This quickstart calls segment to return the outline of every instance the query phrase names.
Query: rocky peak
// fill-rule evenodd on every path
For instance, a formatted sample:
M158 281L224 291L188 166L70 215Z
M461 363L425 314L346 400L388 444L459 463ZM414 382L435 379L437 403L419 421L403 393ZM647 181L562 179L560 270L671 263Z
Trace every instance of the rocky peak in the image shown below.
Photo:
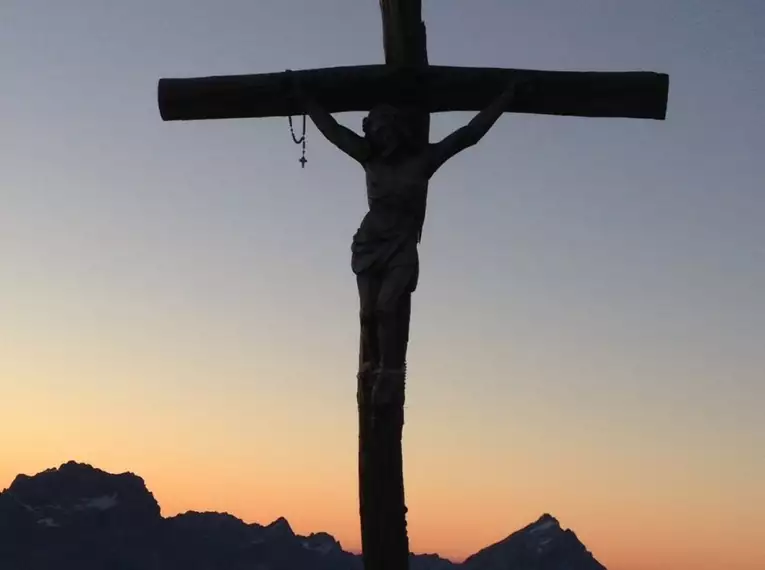
M341 552L342 550L340 543L330 534L323 532L318 533L313 533L302 539L302 546L307 549L315 551L321 554L328 554L332 552Z
M549 514L544 514L535 522L512 534L505 539L481 551L467 559L464 564L465 570L499 570L508 567L516 567L537 570L558 570L564 567L570 570L606 570L594 558L572 531L563 529L556 518Z
M86 464L68 462L56 468L46 470L33 476L19 475L2 494L6 499L5 504L14 504L36 520L39 525L52 528L96 518L100 523L127 524L155 522L161 518L159 505L140 477L131 473L113 475Z
M271 539L293 537L295 536L295 534L286 518L281 517L265 527L266 535Z
M167 519L172 522L178 527L192 530L229 529L238 529L249 526L245 522L238 518L227 513L213 512L205 512L189 511ZM250 525L258 527L260 525Z

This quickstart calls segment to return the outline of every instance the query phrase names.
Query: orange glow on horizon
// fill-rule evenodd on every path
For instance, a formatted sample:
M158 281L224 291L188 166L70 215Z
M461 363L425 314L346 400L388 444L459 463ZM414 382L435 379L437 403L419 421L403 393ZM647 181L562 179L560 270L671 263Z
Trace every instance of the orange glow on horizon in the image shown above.
M162 508L163 516L172 516L189 510L228 512L248 522L267 524L284 515L298 534L327 531L338 539L346 550L358 552L360 547L353 472L344 478L335 495L326 493L330 481L320 479L286 478L285 474L254 468L250 472L217 470L209 463L188 461L171 466L175 458L153 456L142 461L143 469L137 469L111 457L78 459L110 472L133 471L142 476ZM565 528L571 528L602 563L612 570L647 570L659 559L669 566L693 559L698 570L711 570L726 566L747 570L759 568L752 555L762 555L753 550L747 553L741 544L755 547L763 527L752 507L750 518L726 519L724 511L715 510L718 520L712 521L703 512L705 505L666 506L660 517L651 499L642 504L626 498L620 507L626 516L620 520L613 520L606 515L607 505L592 502L589 510L574 510L575 498L562 503L558 512L552 512ZM525 498L505 494L504 500L494 501L479 488L472 496L464 495L445 498L439 489L432 492L416 483L408 488L410 545L414 552L435 553L457 562L535 520L545 509L540 509L538 496ZM62 458L54 460L52 450L37 447L35 452L15 453L14 466L6 460L0 463L1 486L7 486L19 470L15 465L25 463L28 467L19 471L32 474L66 461ZM491 508L507 500L507 509Z

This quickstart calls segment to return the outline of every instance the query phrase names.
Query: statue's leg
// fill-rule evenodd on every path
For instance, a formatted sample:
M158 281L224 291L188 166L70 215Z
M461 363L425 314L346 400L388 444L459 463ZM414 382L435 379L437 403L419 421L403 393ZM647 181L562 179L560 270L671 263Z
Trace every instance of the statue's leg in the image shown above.
M402 368L406 368L406 357L409 338L411 307L411 301L412 293L407 291L400 298L397 309L396 322L397 333L396 336L396 345L394 362L400 362Z
M357 274L357 283L359 295L360 309L359 313L360 321L360 338L359 371L374 370L380 366L379 344L376 317L376 306L382 282L378 275L368 273Z
M390 269L385 279L382 283L376 305L377 325L380 348L381 366L387 369L403 369L406 362L406 355L409 336L409 329L411 306L411 296L416 287L418 278L418 265L402 265Z
M419 265L415 265L411 271L406 287L397 304L397 311L396 322L398 333L397 338L396 361L401 363L402 367L406 368L406 359L410 328L411 304L412 295L417 286L419 277Z
M376 381L375 399L378 404L387 403L398 394L403 395L403 387L405 371L406 350L408 338L410 302L413 281L416 277L416 267L404 265L390 269L382 282L375 307L380 363L380 367Z
M409 266L399 266L390 269L381 284L375 309L376 316L381 367L390 370L401 369L405 362L405 353L402 349L402 342L408 338L408 328L402 320L408 318L408 301L410 285L413 275L413 269Z

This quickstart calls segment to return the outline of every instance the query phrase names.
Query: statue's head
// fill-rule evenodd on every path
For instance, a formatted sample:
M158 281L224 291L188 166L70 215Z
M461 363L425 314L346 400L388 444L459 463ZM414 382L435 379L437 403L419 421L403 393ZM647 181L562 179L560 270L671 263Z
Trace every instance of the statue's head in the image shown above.
M385 104L374 107L363 121L363 131L366 137L372 144L375 151L385 156L389 156L402 147L410 145L411 137L403 111L391 105Z

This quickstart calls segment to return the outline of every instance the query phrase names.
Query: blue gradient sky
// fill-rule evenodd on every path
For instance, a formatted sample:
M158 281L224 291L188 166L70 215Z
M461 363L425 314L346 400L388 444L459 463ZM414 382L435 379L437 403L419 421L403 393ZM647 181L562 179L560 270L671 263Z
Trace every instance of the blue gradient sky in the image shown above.
M479 146L454 159L434 178L422 249L422 278L414 300L405 452L413 547L460 558L549 510L574 529L610 569L639 570L662 567L755 569L764 567L763 530L765 327L765 110L765 3L757 0L578 0L432 0L425 3L431 63L575 70L656 70L672 76L667 122L506 115ZM191 508L227 509L251 521L287 515L299 530L333 531L349 548L358 545L355 469L356 290L349 266L349 241L366 207L362 171L308 127L308 169L300 169L285 119L166 124L157 115L156 84L158 77L245 73L382 62L378 3L353 0L161 0L4 0L0 13L0 260L0 480L74 459L143 474L168 513ZM457 113L434 118L433 139L442 136L471 118ZM361 114L346 114L340 120L359 129Z

